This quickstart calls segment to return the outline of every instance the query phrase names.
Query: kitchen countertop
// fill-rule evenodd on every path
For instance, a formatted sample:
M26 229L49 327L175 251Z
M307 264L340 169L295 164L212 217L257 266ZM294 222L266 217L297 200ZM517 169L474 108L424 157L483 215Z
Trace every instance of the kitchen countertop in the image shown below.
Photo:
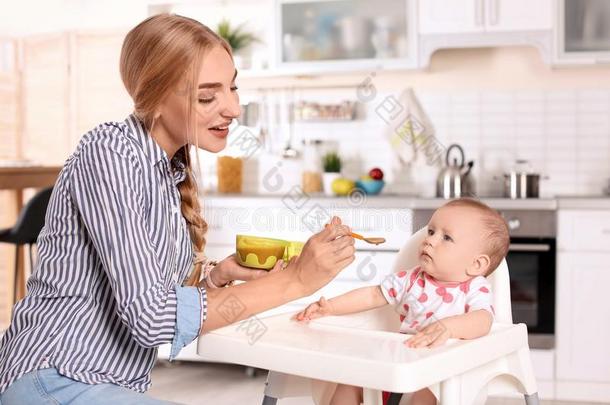
M225 194L211 193L206 195L201 199L207 206L219 206L236 208L245 206L272 207L303 205L307 204L312 206L318 204L325 207L341 208L414 209L436 209L447 201L439 198L422 198L414 195L386 194L353 198L328 196L320 194L311 196L283 194ZM526 199L513 200L505 198L482 198L481 200L495 209L509 210L536 209L545 210L568 209L610 209L610 196L561 196L554 198Z

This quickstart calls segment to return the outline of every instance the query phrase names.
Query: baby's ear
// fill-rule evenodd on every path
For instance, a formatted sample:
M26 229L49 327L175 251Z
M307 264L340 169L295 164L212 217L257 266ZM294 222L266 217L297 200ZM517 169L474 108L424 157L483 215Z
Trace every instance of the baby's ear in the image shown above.
M488 273L490 269L491 261L489 256L485 254L481 254L476 256L475 257L471 265L467 270L467 275L472 277L479 276L484 276Z

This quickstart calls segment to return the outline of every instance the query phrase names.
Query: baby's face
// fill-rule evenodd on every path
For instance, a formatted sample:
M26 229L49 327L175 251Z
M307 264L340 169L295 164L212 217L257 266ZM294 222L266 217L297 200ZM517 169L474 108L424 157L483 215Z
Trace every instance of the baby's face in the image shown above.
M481 215L476 209L469 207L455 206L442 207L435 211L428 225L428 234L420 247L419 257L421 266L424 271L440 281L455 282L464 282L477 275L485 275L488 268L484 268L486 256L483 251L485 233Z

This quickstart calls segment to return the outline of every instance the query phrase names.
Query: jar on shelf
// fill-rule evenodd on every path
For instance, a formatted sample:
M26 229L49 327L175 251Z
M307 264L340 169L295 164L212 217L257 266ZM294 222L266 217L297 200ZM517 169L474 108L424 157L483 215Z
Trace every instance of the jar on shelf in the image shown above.
M217 158L218 193L242 193L243 173L243 160L240 158L236 158L228 156L221 156Z
M305 193L317 193L322 192L322 170L320 156L320 146L323 141L314 139L315 140L303 140L304 149L303 150L302 188Z

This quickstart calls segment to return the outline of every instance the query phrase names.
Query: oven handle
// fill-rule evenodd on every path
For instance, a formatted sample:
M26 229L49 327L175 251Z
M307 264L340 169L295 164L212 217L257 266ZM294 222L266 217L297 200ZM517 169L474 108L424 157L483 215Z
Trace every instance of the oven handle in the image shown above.
M525 243L524 243L511 243L509 246L509 251L538 252L547 252L551 250L551 246L548 244Z

